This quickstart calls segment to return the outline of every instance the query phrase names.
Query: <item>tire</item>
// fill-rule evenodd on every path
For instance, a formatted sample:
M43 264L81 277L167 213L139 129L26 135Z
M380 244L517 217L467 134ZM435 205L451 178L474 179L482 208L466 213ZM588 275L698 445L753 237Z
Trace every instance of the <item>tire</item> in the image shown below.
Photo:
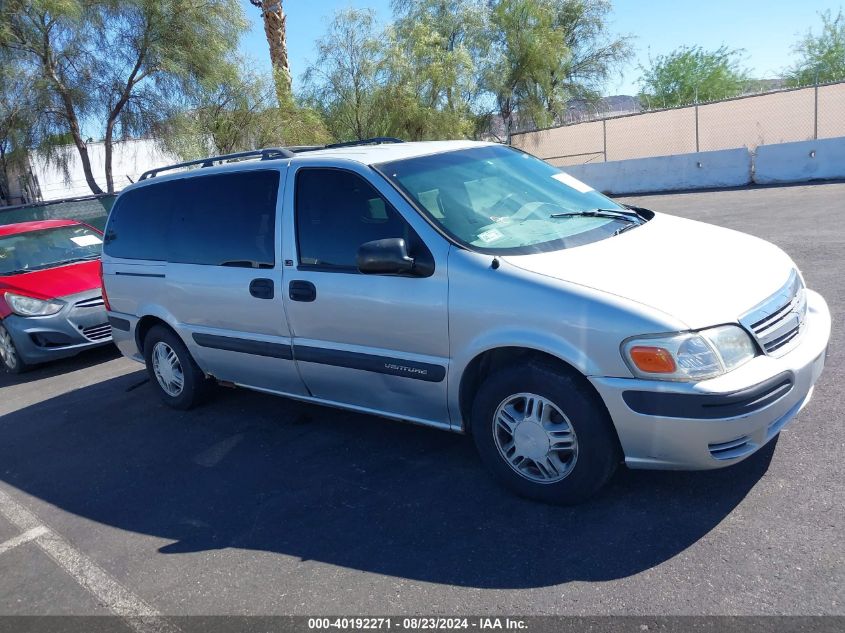
M477 392L472 408L471 430L479 455L486 466L498 480L520 496L552 504L570 505L582 502L592 496L607 483L617 468L622 454L610 416L596 394L585 385L582 378L549 366L527 363L503 369L488 377Z
M30 367L21 357L10 334L3 324L0 322L0 366L7 372L13 374L19 374L27 371Z
M164 326L159 325L151 328L144 341L144 355L148 374L154 389L166 405L179 410L189 410L206 400L212 388L212 383L198 366L182 341L173 331ZM158 360L153 357L158 354Z

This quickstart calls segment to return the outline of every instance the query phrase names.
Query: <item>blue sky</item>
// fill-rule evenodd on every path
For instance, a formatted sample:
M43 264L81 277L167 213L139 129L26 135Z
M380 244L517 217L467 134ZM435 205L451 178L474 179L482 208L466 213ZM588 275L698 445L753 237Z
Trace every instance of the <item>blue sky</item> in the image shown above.
M682 45L700 45L706 48L716 48L723 44L744 50L745 65L755 77L767 78L775 76L792 62L792 47L797 39L811 27L818 33L820 22L818 13L826 9L838 10L843 0L613 0L612 28L617 32L635 35L635 60L625 68L621 76L607 83L606 94L636 94L639 75L638 64L647 64L648 57L667 53ZM314 41L322 35L335 9L350 7L374 9L379 20L384 23L390 20L389 0L283 0L287 15L289 56L296 85L301 74L315 56ZM270 70L267 46L258 10L246 0L241 0L253 27L242 41L241 50L254 60L259 67Z

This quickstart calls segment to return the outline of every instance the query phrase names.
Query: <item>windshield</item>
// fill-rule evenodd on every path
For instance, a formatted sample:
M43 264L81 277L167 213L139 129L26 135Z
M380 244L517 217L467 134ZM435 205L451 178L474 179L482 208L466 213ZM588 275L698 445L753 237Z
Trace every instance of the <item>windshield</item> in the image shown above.
M91 228L79 225L61 227L27 232L0 237L0 275L18 274L37 270L41 270L64 264L96 258L101 255L102 241L101 236Z
M600 209L627 211L608 198L556 168L528 154L502 146L486 146L385 163L376 167L384 176L411 197L422 211L456 241L477 251L494 254L521 254L554 250L586 244L611 236L627 221L623 218L579 215L578 212Z

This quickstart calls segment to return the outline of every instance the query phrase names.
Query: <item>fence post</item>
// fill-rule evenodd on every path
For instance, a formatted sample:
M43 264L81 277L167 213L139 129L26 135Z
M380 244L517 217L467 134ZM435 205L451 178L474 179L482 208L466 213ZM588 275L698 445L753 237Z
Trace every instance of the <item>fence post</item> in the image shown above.
M603 150L604 162L607 162L607 132L606 119L602 119L603 129Z
M819 88L818 73L816 73L814 89L814 137L813 135L814 140L818 140L818 106Z
M700 150L699 131L699 115L698 92L696 87L695 92L695 106L694 110L695 122L695 150L698 154Z

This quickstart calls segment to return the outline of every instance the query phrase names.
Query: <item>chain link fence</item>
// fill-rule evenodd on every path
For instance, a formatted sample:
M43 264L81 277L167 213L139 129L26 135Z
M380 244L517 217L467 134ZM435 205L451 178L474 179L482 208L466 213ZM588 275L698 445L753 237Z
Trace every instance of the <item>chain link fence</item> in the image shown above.
M20 222L53 219L71 219L84 222L101 230L103 229L109 212L116 196L107 194L99 196L91 196L31 204L0 208L0 225L10 224Z
M527 132L513 133L511 144L559 166L692 153L746 147L753 152L760 145L839 137L845 136L845 82L782 90L706 103L618 116Z

